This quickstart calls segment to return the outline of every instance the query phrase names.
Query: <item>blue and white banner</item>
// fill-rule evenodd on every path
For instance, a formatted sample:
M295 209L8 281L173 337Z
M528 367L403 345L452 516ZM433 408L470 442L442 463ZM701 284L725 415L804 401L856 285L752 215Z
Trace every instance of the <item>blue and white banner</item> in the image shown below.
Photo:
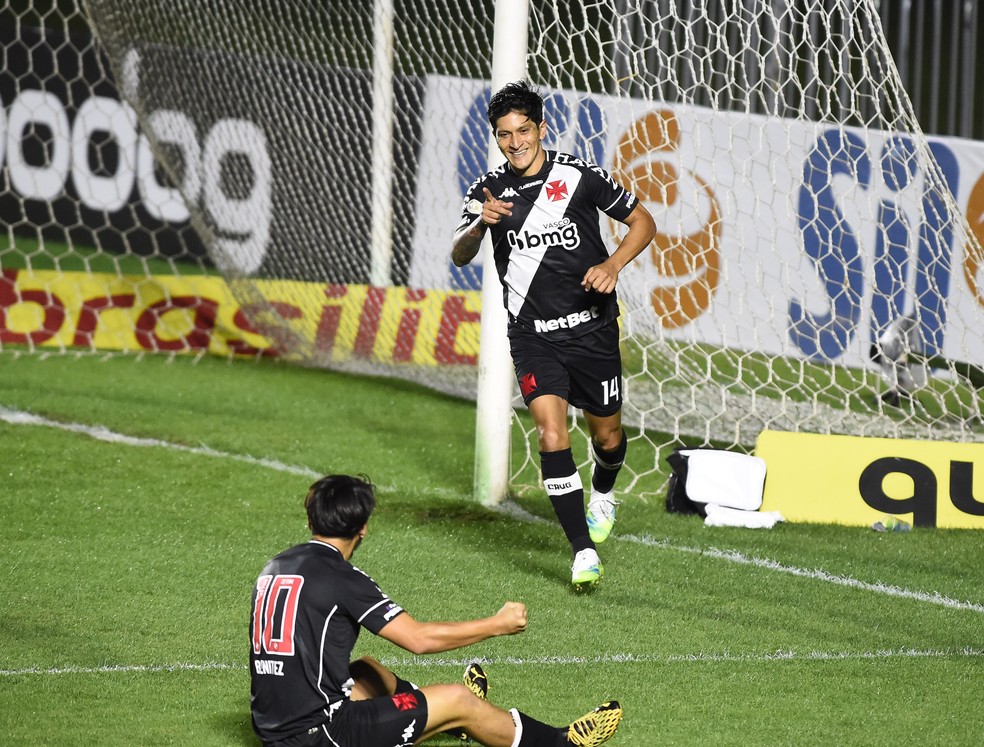
M670 339L864 366L871 343L889 322L904 314L916 317L926 352L973 363L984 364L984 273L979 253L967 250L966 225L984 237L984 144L955 138L929 138L929 149L940 169L933 180L926 176L934 167L912 140L874 131L564 91L550 92L546 99L547 147L567 151L601 165L638 194L656 218L659 234L654 244L623 272L619 285L625 331L648 339ZM487 82L435 76L427 79L417 180L417 201L433 213L416 221L409 285L424 288L477 288L481 285L482 257L461 271L449 259L451 236L459 218L462 197L473 179L485 171L491 131L484 115L490 92ZM954 195L959 215L950 216L937 188L941 180ZM604 231L615 248L617 224Z

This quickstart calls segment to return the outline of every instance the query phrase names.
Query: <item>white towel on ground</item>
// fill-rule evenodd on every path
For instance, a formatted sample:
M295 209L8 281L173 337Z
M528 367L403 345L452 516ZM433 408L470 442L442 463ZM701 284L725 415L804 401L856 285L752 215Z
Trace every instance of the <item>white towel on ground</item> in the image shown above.
M777 523L785 520L778 511L763 512L759 511L751 511L731 508L714 504L706 504L705 509L706 513L705 526L730 526L750 528L772 528Z

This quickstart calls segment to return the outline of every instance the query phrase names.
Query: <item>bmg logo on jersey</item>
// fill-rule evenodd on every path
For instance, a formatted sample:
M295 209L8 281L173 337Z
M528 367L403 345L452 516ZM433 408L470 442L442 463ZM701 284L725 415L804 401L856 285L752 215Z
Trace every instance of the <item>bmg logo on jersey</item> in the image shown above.
M508 231L506 238L511 249L520 251L538 249L544 250L557 247L570 251L580 246L581 240L576 224L566 219L552 229L537 231L527 230L520 233L513 230Z

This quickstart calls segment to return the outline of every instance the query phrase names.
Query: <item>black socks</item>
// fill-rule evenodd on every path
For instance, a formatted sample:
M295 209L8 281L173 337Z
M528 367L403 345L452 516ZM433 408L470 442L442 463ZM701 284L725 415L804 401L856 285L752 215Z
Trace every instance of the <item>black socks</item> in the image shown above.
M592 450L595 464L592 474L592 486L595 491L601 493L610 493L613 489L618 474L623 464L627 448L627 439L624 430L619 446L611 451L602 450L592 441Z
M570 543L574 554L583 549L595 548L589 536L585 515L583 486L570 448L561 451L551 452L540 452L541 463L544 485L561 525Z

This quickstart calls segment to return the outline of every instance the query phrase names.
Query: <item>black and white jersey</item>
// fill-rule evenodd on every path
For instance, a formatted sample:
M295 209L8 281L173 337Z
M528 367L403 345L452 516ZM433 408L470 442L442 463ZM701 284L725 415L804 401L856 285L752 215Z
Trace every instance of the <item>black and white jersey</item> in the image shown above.
M371 578L343 558L340 552L331 545L313 540L284 551L269 562L258 578L252 594L250 671L251 679L251 707L254 729L262 741L272 741L303 732L327 720L332 710L350 697L353 683L349 674L350 657L362 626L375 634L404 610L383 593Z
M553 340L569 339L587 333L618 317L617 295L586 292L580 284L587 270L608 258L609 254L601 235L599 210L615 220L625 220L637 204L637 198L618 184L604 169L564 153L545 151L546 161L538 175L518 177L506 163L477 179L469 189L464 201L460 228L473 222L485 199L483 188L487 186L495 198L513 203L512 214L490 228L496 269L503 286L504 298L510 325L522 326Z

